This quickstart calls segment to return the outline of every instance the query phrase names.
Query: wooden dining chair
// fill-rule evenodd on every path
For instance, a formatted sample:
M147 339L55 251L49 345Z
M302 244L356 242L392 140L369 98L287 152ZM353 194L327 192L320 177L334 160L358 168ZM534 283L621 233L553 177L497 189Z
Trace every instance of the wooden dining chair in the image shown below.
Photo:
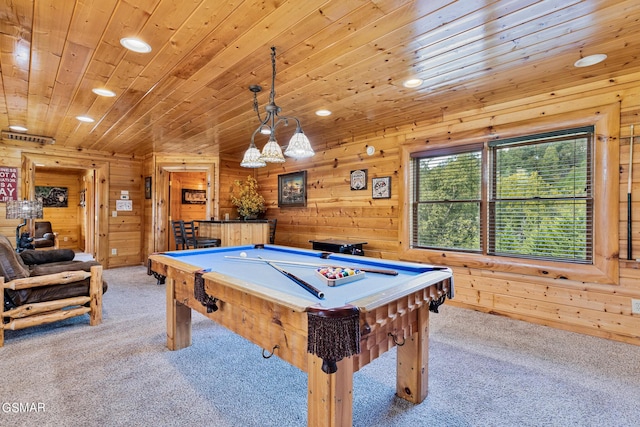
M183 221L183 233L185 244L187 249L192 248L190 247L196 248L219 247L221 244L221 239L212 237L202 237L198 236L197 229L195 225L195 221Z
M270 219L268 220L269 228L269 243L271 244L275 244L275 237L276 233L277 219Z
M182 249L182 250L186 249L186 244L184 228L184 220L179 220L173 221L171 221L173 232L175 242L176 250Z

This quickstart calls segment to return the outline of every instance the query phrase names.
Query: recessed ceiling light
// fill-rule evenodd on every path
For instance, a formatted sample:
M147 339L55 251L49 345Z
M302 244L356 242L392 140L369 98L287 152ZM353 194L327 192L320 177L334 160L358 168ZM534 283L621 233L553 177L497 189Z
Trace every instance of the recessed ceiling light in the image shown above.
M316 110L315 114L319 116L328 116L332 114L332 112L326 109Z
M139 39L130 37L125 37L120 40L121 45L130 50L139 53L149 53L152 49L150 45L143 41Z
M115 92L112 91L104 88L96 88L92 89L92 92L100 96L107 97L114 97L116 96Z
M25 127L17 125L10 125L9 128L14 131L19 132L26 132L28 129Z
M574 65L576 67L585 67L597 64L603 61L607 58L607 54L593 54L595 55L590 55L582 58L575 62Z
M415 88L420 86L421 84L422 86L423 80L421 79L415 78L413 79L409 79L403 82L403 86L407 88Z
M95 121L93 118L86 116L77 116L76 119L82 122L89 123L91 123Z

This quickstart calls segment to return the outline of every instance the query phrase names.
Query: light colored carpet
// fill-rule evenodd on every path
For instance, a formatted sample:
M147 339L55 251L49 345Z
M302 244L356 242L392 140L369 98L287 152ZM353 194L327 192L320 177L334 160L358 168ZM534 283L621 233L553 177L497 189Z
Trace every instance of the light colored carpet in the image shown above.
M302 426L306 424L306 374L276 358L262 359L261 349L194 312L192 347L178 351L168 351L165 346L165 286L157 286L144 267L129 267L104 271L110 287L104 299L104 323L90 328L87 316L40 327L6 333L5 347L0 349L3 377L0 387L0 426ZM640 426L640 347L580 335L444 305L439 314L431 314L429 397L417 406L395 397L395 351L390 351L357 373L354 378L354 426ZM45 406L40 412L13 412L14 403Z

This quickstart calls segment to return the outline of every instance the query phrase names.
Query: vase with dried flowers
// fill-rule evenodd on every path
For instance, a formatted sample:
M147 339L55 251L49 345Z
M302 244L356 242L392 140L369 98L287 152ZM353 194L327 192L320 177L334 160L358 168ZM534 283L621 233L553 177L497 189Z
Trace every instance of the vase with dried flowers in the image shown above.
M264 197L258 193L258 183L252 176L248 176L246 181L235 180L234 182L237 193L231 194L231 201L236 207L241 218L246 219L255 219L260 214L266 211Z

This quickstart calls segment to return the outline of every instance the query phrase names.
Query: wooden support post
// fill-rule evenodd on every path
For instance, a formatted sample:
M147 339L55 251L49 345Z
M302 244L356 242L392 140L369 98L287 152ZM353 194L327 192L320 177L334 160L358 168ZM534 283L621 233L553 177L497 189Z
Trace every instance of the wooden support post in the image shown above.
M349 357L337 362L338 371L333 374L327 374L321 370L323 360L309 353L307 361L308 381L308 426L323 427L347 427L352 426L353 410L353 358Z
M167 277L166 282L167 332L167 346L169 350L177 350L191 346L192 340L191 317L191 310L188 306L181 303L175 299L175 288L176 282L173 278Z
M416 332L410 337L406 338L404 345L397 347L397 375L396 392L397 396L416 404L421 403L426 397L428 393L428 354L429 324L429 303L424 303L418 309L418 327Z
M102 301L103 291L102 266L100 265L90 267L91 273L89 292L90 292L90 325L93 326L99 325L102 321Z

